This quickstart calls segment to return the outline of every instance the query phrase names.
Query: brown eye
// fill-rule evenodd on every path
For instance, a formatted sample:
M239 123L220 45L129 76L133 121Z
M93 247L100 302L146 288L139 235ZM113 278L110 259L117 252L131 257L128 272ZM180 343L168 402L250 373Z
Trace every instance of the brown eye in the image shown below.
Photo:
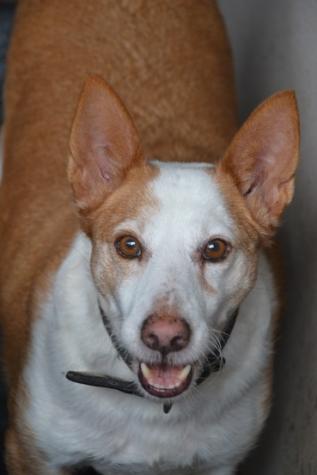
M218 262L224 260L227 256L230 250L230 247L228 243L222 239L218 238L214 239L209 240L203 249L202 254L202 258L207 261L214 262Z
M141 257L142 253L142 248L140 242L135 238L131 236L122 236L116 240L114 244L118 254L122 257L129 259L132 259Z

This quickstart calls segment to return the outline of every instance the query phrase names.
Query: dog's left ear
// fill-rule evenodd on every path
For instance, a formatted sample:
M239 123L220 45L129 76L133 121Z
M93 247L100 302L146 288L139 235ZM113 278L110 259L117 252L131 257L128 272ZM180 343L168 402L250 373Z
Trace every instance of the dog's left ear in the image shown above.
M118 188L124 179L129 168L143 162L139 137L131 117L120 99L108 84L101 77L93 76L86 81L80 99L72 126L70 141L70 149L71 153L68 166L68 178L73 190L74 198L81 214L85 215L99 206L107 196Z
M297 165L299 152L299 119L295 96L292 91L284 91L276 94L261 104L250 116L235 136L219 166L218 171L231 175L238 189L243 197L251 215L265 236L270 236L278 224L282 212L293 196L294 186L294 176Z

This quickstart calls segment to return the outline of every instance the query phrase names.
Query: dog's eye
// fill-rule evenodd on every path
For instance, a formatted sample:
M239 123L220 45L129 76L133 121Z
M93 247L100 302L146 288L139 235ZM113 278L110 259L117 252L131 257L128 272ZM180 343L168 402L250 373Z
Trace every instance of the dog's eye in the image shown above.
M114 244L117 252L120 256L129 259L137 258L141 257L142 253L142 247L140 243L137 239L132 236L123 236L115 240Z
M207 261L214 262L219 262L225 259L230 251L230 247L228 243L222 239L218 238L216 238L208 241L206 245L204 247L202 253L202 258Z

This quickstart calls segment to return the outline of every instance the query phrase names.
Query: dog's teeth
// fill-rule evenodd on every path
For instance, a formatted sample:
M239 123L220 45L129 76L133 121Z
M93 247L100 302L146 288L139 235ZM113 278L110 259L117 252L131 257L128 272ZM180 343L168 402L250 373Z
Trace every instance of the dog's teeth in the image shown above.
M141 370L146 379L149 379L151 375L150 369L148 367L143 361L141 364Z
M176 370L178 369L173 367L163 370L158 367L158 368L152 370L145 362L141 362L140 369L144 377L151 386L155 387L156 390L164 392L169 389L174 389L181 385L187 378L191 370L191 365L189 364L185 366L182 370Z
M186 379L189 374L191 370L191 365L189 364L183 368L178 377L179 380L184 381Z

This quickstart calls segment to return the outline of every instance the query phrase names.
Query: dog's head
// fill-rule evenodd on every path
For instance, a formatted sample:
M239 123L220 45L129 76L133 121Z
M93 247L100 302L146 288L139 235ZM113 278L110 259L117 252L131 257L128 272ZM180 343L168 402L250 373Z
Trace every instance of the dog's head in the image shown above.
M145 159L133 121L117 96L101 79L92 78L87 83L82 94L72 129L70 147L69 178L84 229L92 241L91 272L113 337L128 356L144 394L162 398L176 397L195 384L209 355L219 349L220 336L233 312L251 289L255 279L259 249L270 240L284 208L292 199L299 140L297 107L293 93L285 92L275 95L260 106L250 117L236 135L223 158L215 165L204 163L167 163Z

